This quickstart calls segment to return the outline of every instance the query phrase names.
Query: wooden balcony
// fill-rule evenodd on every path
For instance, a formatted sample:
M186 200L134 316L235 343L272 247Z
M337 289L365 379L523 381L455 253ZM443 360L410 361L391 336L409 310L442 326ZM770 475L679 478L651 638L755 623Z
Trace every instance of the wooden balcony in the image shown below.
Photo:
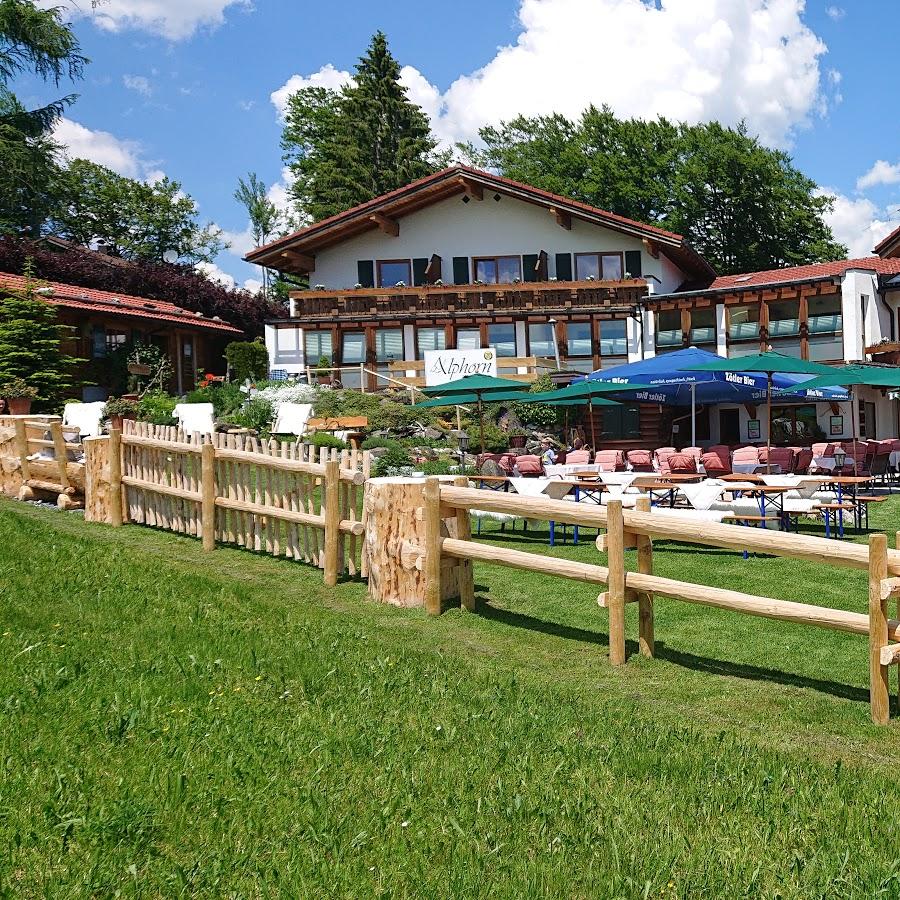
M415 320L423 317L456 316L493 318L499 315L539 313L552 314L611 312L630 312L648 294L646 282L640 278L614 281L532 282L522 284L426 286L408 288L352 289L337 291L310 290L290 293L296 304L295 320L305 323L332 323L337 319L351 319L355 321L394 320Z

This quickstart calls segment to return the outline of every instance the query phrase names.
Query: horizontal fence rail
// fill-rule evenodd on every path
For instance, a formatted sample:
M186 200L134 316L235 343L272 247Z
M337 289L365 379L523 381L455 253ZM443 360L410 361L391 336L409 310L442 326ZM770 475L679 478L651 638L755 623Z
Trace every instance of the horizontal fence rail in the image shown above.
M254 436L238 434L190 435L172 427L126 421L124 433L112 432L110 439L110 502L113 525L128 521L202 538L204 549L213 550L217 541L322 567L326 583L335 584L339 573L366 575L366 563L360 539L363 533L361 491L370 470L370 457L366 451L320 448L294 443L263 441Z
M597 603L609 610L610 662L618 666L626 663L625 604L639 604L639 644L641 655L654 656L653 602L656 595L767 618L869 636L871 716L878 725L889 720L888 666L900 662L900 620L887 618L887 600L900 595L900 550L888 550L885 534L871 534L868 545L838 544L825 538L766 532L752 528L653 515L647 498L639 498L636 510L623 511L621 501L611 500L606 507L589 507L566 501L519 496L445 483L430 477L423 492L424 545L405 544L401 549L399 565L417 567L425 576L425 604L431 613L441 612L442 580L448 573L441 560L456 560L469 566L454 573L463 605L474 609L471 562L478 561L606 586ZM734 550L752 550L764 554L812 561L820 564L869 571L867 613L835 609L706 586L653 575L652 538L658 538ZM527 519L548 520L606 530L597 538L597 548L607 553L607 566L602 566L473 542L470 535L445 536L442 523L474 509L504 513ZM625 570L625 550L637 549L637 571Z

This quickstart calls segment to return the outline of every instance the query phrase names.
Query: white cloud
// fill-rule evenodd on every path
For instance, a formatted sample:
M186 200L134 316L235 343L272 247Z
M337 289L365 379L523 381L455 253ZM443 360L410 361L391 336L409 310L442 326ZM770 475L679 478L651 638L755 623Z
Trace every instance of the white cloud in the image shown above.
M91 18L99 28L113 32L130 29L144 30L174 41L189 38L201 27L214 28L225 22L225 11L231 7L239 7L249 11L253 8L251 0L108 0L95 4L77 0L40 0L40 5L45 7L62 5L73 16Z
M846 11L842 8L836 5L829 5L825 11L829 18L830 18L834 21L840 21L846 15Z
M479 127L521 114L534 115L558 112L576 118L588 104L608 104L621 116L653 117L660 115L691 122L716 119L733 124L743 119L767 144L789 145L793 131L826 110L819 61L827 47L801 20L805 0L629 0L519 0L520 34L514 44L500 47L492 60L475 72L459 77L443 94L413 67L403 67L403 81L410 93L429 113L434 130L444 143L477 137ZM301 87L316 83L336 88L351 76L329 65L308 76L295 75L271 96L281 114L289 94Z
M242 231L234 231L222 230L221 236L229 245L228 251L242 259L250 250L255 249L256 243L253 238L251 229L249 225Z
M152 176L156 181L163 173L151 169L151 163L143 158L141 144L135 141L121 139L108 132L90 129L68 118L61 118L54 129L54 138L66 148L66 156L71 159L78 158L86 159L107 167L123 175L134 178Z
M144 76L125 74L122 79L124 85L127 89L132 90L146 97L152 96L152 88L149 80Z
M259 279L249 278L243 282L243 288L253 293L257 293L263 288L263 284Z
M850 258L870 256L874 246L899 224L896 218L892 221L889 217L898 213L894 210L881 208L867 198L849 198L829 188L822 188L821 193L832 195L835 199L833 210L825 216L826 223L830 226L836 239L848 246Z
M195 268L207 276L211 280L218 283L227 288L234 288L236 284L235 278L229 274L225 272L214 263L210 262L201 262L196 264Z
M282 118L285 112L288 98L302 88L311 87L324 87L335 91L352 80L349 72L335 69L333 65L329 63L308 77L297 74L291 76L283 86L272 93L270 98Z
M858 190L864 190L873 186L894 184L900 182L900 161L896 164L891 164L884 160L878 159L866 173L857 179L856 186Z

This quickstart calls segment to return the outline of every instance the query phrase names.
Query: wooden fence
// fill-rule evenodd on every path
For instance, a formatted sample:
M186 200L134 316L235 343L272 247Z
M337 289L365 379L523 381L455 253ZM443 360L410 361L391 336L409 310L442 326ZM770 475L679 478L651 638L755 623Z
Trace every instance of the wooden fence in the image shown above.
M471 564L475 560L602 585L606 588L597 601L609 610L610 661L614 666L626 663L625 604L633 601L639 604L639 646L642 656L654 656L654 596L658 594L680 600L749 614L869 636L871 716L877 724L886 724L889 718L889 667L900 661L900 620L888 618L887 601L900 596L900 550L889 550L885 534L870 534L868 546L809 536L663 516L651 513L646 497L636 510L623 510L620 500L603 507L475 489L428 478L423 493L424 546L404 545L395 565L407 567L414 566L424 575L424 602L428 612L440 613L444 578L456 578L462 606L474 610L474 587ZM866 570L868 574L867 613L853 612L747 594L653 575L653 537L715 547L813 561L822 565ZM598 548L608 554L606 567L473 542L467 529L451 528L456 537L447 537L447 525L472 509L487 510L526 518L606 529L597 539ZM626 571L624 550L637 548L637 571ZM445 564L454 561L458 564L453 572Z
M213 550L217 541L310 563L323 569L326 584L335 584L340 572L366 576L367 564L360 539L363 533L361 491L370 471L370 457L367 451L320 448L232 434L188 435L173 427L126 421L124 434L113 430L109 439L109 506L112 525L128 521L202 538L204 549Z

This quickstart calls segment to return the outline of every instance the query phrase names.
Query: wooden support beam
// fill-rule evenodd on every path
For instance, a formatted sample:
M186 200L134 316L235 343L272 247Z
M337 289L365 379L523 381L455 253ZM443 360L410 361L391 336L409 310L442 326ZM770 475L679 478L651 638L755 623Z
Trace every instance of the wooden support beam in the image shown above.
M900 597L900 578L896 577L890 577L882 580L880 585L881 595L881 599L887 600L893 597Z
M458 179L464 190L465 194L469 199L479 201L483 200L483 187L482 185L461 175Z
M305 272L310 273L315 270L315 259L313 256L292 250L286 250L281 253L282 257L301 270Z
M880 661L882 666L886 666L894 664L900 663L900 644L891 644L881 648L880 655Z
M658 260L659 254L659 246L655 242L645 238L643 241L644 246L649 255Z
M369 216L370 221L374 223L384 234L395 237L399 236L399 222L395 219L389 217L379 213L374 213Z
M571 215L567 212L550 206L549 211L559 226L566 230L571 230L572 225L571 220Z

